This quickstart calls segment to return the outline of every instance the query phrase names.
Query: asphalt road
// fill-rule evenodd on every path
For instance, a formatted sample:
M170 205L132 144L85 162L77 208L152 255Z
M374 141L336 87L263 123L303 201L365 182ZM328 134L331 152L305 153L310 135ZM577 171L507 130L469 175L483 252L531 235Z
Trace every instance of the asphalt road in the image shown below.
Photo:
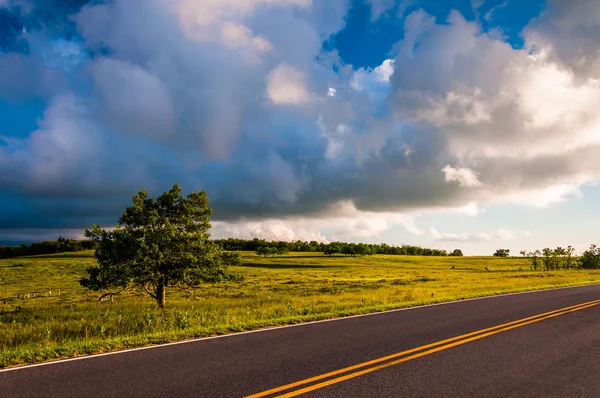
M447 339L559 309L600 299L600 285L589 286L479 299L275 329L196 341L36 366L0 371L0 397L242 397ZM313 388L306 397L403 397L407 396L450 397L600 397L600 304L587 307L534 319L528 324L519 323L492 330L493 334L464 336L453 342L407 354L297 386L269 396ZM365 374L338 381L334 380L370 368ZM320 388L312 387L333 379L333 384ZM402 363L389 365L400 358Z

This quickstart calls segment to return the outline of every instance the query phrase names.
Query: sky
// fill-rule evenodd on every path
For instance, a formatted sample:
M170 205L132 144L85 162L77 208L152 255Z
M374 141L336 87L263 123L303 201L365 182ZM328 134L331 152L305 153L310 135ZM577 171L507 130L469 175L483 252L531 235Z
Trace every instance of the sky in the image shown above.
M79 238L94 223L111 228L136 193L143 188L155 197L177 183L187 192L206 190L213 210L212 236L293 240L342 241L415 245L451 250L458 248L471 255L491 255L498 247L518 251L573 245L579 252L598 240L600 186L600 2L591 0L69 0L0 0L0 244L20 244L63 236Z

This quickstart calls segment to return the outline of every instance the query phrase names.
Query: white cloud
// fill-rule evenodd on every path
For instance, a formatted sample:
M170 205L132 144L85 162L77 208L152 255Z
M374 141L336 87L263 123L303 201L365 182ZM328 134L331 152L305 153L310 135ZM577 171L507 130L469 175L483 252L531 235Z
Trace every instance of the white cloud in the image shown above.
M370 212L358 210L352 202L342 201L329 208L327 212L317 217L292 217L280 219L269 219L257 221L243 219L235 221L221 222L213 222L213 237L218 238L234 237L251 239L255 237L269 239L290 241L297 240L314 240L322 242L381 239L381 234L396 226L401 226L410 233L416 236L422 235L423 231L416 226L414 217L408 214L385 212Z
M474 201L463 206L460 206L451 210L455 213L463 214L474 217L479 215L485 212L485 210L476 203Z
M241 220L236 222L221 222L217 221L212 223L211 236L216 239L233 237L243 239L252 239L256 238L269 240L288 241L294 241L298 240L307 241L313 241L328 243L328 239L317 230L304 228L301 221L274 220L254 221Z
M342 154L347 136L351 134L348 127L344 123L339 124L331 131L327 129L323 122L323 118L320 114L317 122L323 136L327 142L327 147L325 155L327 159L334 159Z
M425 108L418 110L415 115L417 119L435 124L439 127L444 127L456 125L476 125L485 122L491 122L492 112L499 101L491 101L483 95L480 89L476 87L472 92L465 93L465 92L450 91L446 93L444 97L432 97L428 99L429 105Z
M463 200L485 203L512 203L530 206L546 206L573 196L581 185L600 180L600 159L592 154L600 145L600 117L596 110L600 103L600 85L598 80L588 74L594 58L600 66L600 51L586 55L588 69L582 70L577 63L572 67L556 61L554 47L559 39L542 40L545 25L534 25L525 31L529 47L525 50L513 49L499 37L482 33L477 23L467 21L455 12L450 14L447 25L436 25L434 20L421 10L408 16L405 26L405 40L399 44L391 90L397 120L414 124L419 132L434 128L446 144L445 155L459 163L476 165L478 173L469 168L445 166L445 180L457 182L461 186L481 187L462 195ZM589 2L582 1L572 5L573 10L584 8L591 12ZM478 172L485 177L485 185L480 182ZM562 17L551 13L555 23ZM574 15L565 11L565 17Z
M561 68L573 70L576 76L584 81L598 76L598 58L600 54L600 31L599 27L600 15L600 8L597 0L579 0L571 1L551 0L546 3L546 8L540 16L529 23L524 30L524 36L527 48L537 53L545 53L551 62L557 62Z
M351 87L357 91L371 90L378 85L389 83L390 78L394 71L394 60L388 59L383 61L383 63L373 69L369 68L360 68L354 72L354 74L350 83Z
M341 201L328 208L327 212L322 215L325 219L325 224L337 234L346 237L377 237L383 232L390 229L396 225L401 225L409 232L415 235L421 235L423 232L416 226L414 217L410 214L390 212L378 212L360 211L352 201Z
M447 164L441 171L445 173L445 182L458 182L459 186L470 187L474 187L482 185L478 178L477 173L470 169L465 167L454 168Z
M32 133L27 140L16 147L14 151L3 154L7 163L15 167L15 173L27 173L25 180L30 186L41 190L63 185L62 177L65 173L74 168L80 169L80 164L91 161L96 149L97 130L89 120L86 109L78 98L71 96L62 96L54 99L40 121L40 128Z
M312 4L312 0L204 0L200 1L194 0L177 0L177 10L183 26L189 36L200 38L202 34L206 34L211 27L224 21L237 20L252 15L257 7L294 7L307 8Z
M254 57L254 53L263 54L273 50L273 45L263 36L255 36L250 29L241 24L233 22L227 22L222 25L221 32L221 40L227 48L236 49L245 51L246 56L252 59Z
M328 88L327 96L330 97L334 97L336 93L337 90L331 87Z
M262 56L274 49L273 43L266 37L262 35L255 35L246 23L254 14L266 10L302 10L309 13L313 0L176 0L158 0L169 6L170 10L173 6L179 17L179 21L182 29L187 38L194 40L200 43L207 42L219 42L226 48L240 52L249 62L258 62L262 60Z
M276 105L296 105L306 103L309 99L310 95L306 86L307 75L297 70L291 66L286 64L280 64L273 69L269 73L266 78L267 83L266 94L272 103Z
M465 243L470 242L493 241L500 241L513 240L532 235L527 231L514 231L507 229L498 229L493 233L490 234L486 233L478 233L472 234L464 233L460 234L452 233L441 233L433 227L430 228L430 233L435 240L441 242L463 242Z
M504 193L501 199L503 203L540 208L545 208L551 205L565 202L570 199L575 198L581 198L582 194L580 188L581 186L591 184L591 182L583 179L577 182L570 183L554 184L536 189L526 190L522 190L512 193Z

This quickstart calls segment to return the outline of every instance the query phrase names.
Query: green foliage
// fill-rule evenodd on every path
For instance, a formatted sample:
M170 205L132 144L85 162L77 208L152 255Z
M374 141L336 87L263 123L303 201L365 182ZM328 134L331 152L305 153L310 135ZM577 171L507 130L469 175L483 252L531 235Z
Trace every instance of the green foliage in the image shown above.
M510 253L510 250L508 249L497 249L493 256L498 257L505 258L509 257Z
M11 246L4 246L0 245L0 258L9 258L47 254L52 254L66 252L75 252L95 249L95 242L87 240L78 240L60 237L55 241L50 240L37 243L33 243L29 245Z
M520 252L531 259L531 269L535 271L538 270L543 270L547 271L552 270L566 269L569 270L576 267L573 256L574 249L571 245L566 248L558 247L555 250L547 247L542 250L543 251L537 250L528 253L525 249Z
M264 257L270 256L281 255L279 256L289 253L289 252L286 246L277 247L265 246L261 246L256 249L255 253Z
M342 252L342 248L339 243L334 243L327 245L327 246L324 250L324 254L330 256L334 255L335 254L341 254Z
M451 256L461 257L463 256L463 252L459 249L455 249L450 255Z
M540 263L539 258L541 254L542 253L538 250L536 250L533 252L528 253L528 255L531 259L532 263L531 264L531 269L535 271L537 271L540 267Z
M553 255L553 250L547 247L541 250L542 256L543 254L542 260L544 267L546 270L550 270L555 269Z
M219 282L231 278L226 270L228 266L239 264L239 257L232 253L224 254L220 246L209 240L210 218L212 212L205 191L191 193L182 198L180 187L176 183L171 190L162 194L155 200L149 197L143 190L133 197L133 205L127 208L119 220L116 228L111 231L102 230L95 224L91 230L86 230L86 236L98 244L94 255L99 266L87 268L88 277L80 280L81 285L92 290L117 289L121 291L131 286L141 287L154 298L159 306L164 307L167 287L185 288L197 287L204 282Z
M591 245L589 249L585 251L579 259L579 266L584 269L600 269L600 248L595 245Z
M565 266L569 271L573 266L573 260L572 255L575 249L571 246L569 245L565 251L565 255L566 257L565 262Z
M418 246L405 245L397 246L384 244L374 244L339 242L334 242L327 244L314 241L309 242L297 241L293 242L277 241L269 241L255 238L251 240L247 240L232 238L213 241L226 250L245 251L253 251L258 254L264 256L271 256L289 252L320 252L330 256L337 254L343 254L348 256L384 254L399 255L415 255L438 256L445 256L449 254L444 250L422 248Z

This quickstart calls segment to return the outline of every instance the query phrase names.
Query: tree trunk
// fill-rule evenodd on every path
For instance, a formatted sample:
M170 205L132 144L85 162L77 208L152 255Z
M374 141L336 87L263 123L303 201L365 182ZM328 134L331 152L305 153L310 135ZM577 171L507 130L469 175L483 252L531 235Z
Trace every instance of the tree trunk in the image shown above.
M159 281L157 287L156 293L156 297L157 303L160 308L164 308L165 304L166 291L166 287L164 283L164 277L162 277Z

